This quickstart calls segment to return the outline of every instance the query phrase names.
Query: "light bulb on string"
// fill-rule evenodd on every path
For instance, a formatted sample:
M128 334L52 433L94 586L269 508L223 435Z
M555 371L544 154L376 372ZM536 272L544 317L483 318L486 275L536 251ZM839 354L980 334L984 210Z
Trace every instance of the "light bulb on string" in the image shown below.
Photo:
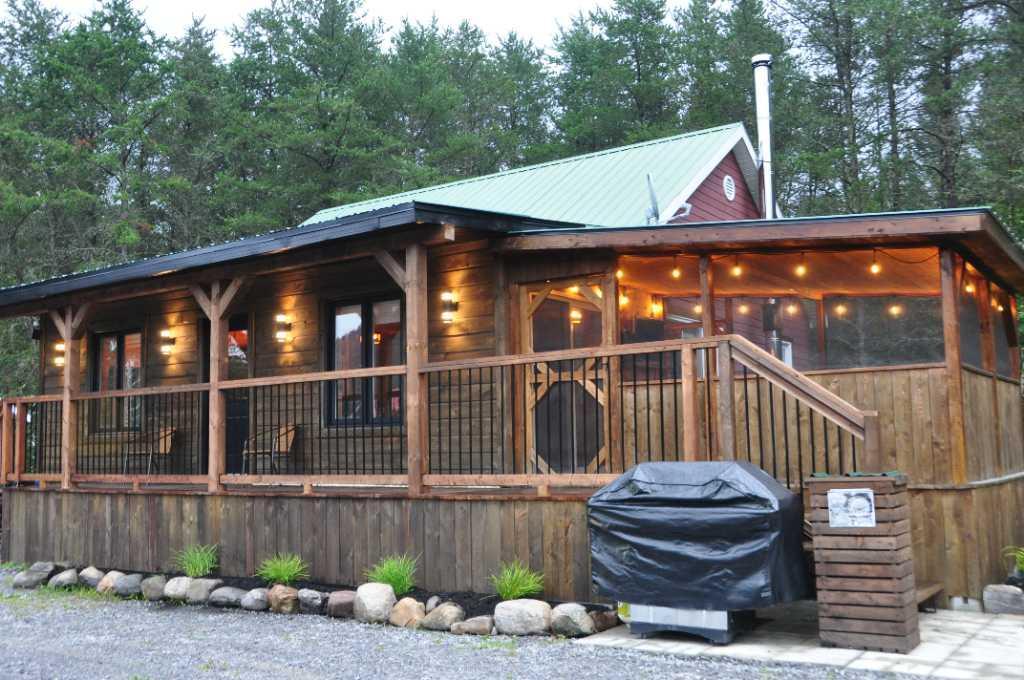
M845 316L848 310L847 306L841 303L834 306L833 310L836 316L841 317Z
M794 271L795 275L800 278L804 277L808 271L805 260L805 256L802 252L800 262L795 266Z
M749 313L750 309L749 305L745 304L740 304L737 310L739 314L745 315Z
M739 261L738 255L734 256L734 260L733 265L730 270L730 273L732 276L737 278L741 276L743 271Z
M877 275L881 273L882 269L880 264L877 259L877 251L873 251L873 256L871 265L869 267L869 272L873 275Z
M678 258L674 256L673 261L673 267L671 271L671 277L674 279L680 279L682 275L682 271L678 263Z

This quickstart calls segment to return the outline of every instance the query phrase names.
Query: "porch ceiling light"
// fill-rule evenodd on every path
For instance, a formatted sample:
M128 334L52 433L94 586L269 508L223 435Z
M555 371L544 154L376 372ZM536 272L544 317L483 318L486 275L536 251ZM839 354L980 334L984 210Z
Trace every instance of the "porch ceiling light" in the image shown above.
M733 265L730 270L730 275L736 278L741 277L743 270L740 264L739 257L738 255L734 257Z
M441 319L444 324L452 324L455 320L459 305L458 295L453 291L448 290L441 293L442 308Z

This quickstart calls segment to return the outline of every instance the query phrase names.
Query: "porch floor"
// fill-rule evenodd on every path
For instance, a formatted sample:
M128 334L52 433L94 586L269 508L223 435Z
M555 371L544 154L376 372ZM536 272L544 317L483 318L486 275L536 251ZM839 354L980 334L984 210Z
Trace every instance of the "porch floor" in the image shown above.
M576 641L580 645L592 645L684 656L702 655L731 657L740 659L819 664L862 670L895 672L941 678L1024 678L1024 616L999 615L947 610L920 614L921 645L907 655L820 647L817 636L815 601L803 601L794 604L758 611L758 619L765 619L752 631L738 636L732 644L717 647L693 636L681 634L661 634L644 639L631 635L625 625Z

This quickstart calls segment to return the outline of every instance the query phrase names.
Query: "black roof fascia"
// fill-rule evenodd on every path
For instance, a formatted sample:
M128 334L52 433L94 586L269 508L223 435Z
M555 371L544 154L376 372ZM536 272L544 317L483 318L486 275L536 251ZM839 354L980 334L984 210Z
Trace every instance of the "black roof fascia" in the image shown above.
M101 268L36 282L0 289L0 308L69 293L237 261L288 251L329 241L340 240L410 225L447 223L459 226L502 233L517 227L546 230L579 227L583 225L538 220L522 217L413 201L335 220L316 223L133 262Z

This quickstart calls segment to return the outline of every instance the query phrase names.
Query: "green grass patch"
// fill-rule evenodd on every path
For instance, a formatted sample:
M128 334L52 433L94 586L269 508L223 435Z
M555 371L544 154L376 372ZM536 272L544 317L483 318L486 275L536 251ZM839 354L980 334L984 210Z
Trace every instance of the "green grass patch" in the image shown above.
M272 557L263 560L256 572L257 576L261 578L269 584L280 584L288 586L298 581L309 578L308 566L300 556L288 553L280 553Z
M174 565L187 576L193 578L202 578L210 575L218 568L218 545L191 545L174 555Z
M371 568L365 572L365 578L370 582L387 584L392 587L396 596L400 597L415 588L415 576L418 565L418 559L406 554L402 555L394 555L385 557Z
M0 570L8 571L15 571L19 572L27 569L29 565L23 563L10 561L6 561L4 562L0 562Z
M542 593L544 586L544 576L539 572L533 571L518 561L514 561L510 563L502 563L499 573L491 576L491 581L496 592L502 600L512 600Z

